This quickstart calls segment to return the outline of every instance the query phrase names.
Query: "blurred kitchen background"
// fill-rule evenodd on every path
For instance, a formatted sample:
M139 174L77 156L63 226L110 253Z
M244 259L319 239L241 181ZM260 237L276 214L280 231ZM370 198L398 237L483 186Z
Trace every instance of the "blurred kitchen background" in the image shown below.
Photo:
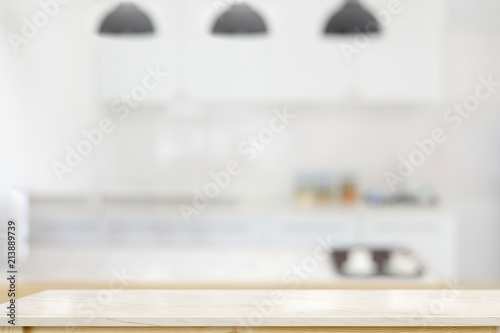
M20 225L21 283L56 286L107 284L117 272L125 271L134 286L221 288L288 287L310 288L375 287L434 287L457 282L471 286L500 284L500 92L493 91L471 112L450 123L444 117L453 106L476 94L482 78L500 82L500 3L495 0L364 0L360 2L340 0L183 0L137 0L131 4L108 0L38 1L1 0L0 85L0 172L2 219L16 218ZM397 176L401 163L420 147L414 141L431 139L436 128L442 128L446 136L412 173L392 189L386 179L388 171ZM348 33L342 30L371 12L380 31ZM278 118L289 113L288 121ZM4 241L6 227L0 231Z

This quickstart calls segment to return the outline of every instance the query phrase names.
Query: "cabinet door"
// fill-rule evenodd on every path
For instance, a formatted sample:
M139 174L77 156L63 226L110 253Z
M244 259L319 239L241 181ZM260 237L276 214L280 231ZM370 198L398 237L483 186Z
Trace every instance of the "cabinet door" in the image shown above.
M319 245L326 246L330 248L346 246L356 243L356 222L355 218L346 216L330 217L299 216L295 217L288 217L277 220L275 222L279 231L276 235L275 242L290 245L314 246Z
M196 100L215 101L286 102L328 102L337 101L346 95L349 77L349 71L336 41L325 42L325 37L322 32L328 15L336 7L342 5L342 0L314 0L313 2L252 0L248 3L263 16L269 29L266 35L255 37L245 35L225 37L211 35L211 28L215 19L224 9L222 2L207 0L188 0L186 32L187 37L186 56L186 90L189 96ZM234 2L228 1L223 3L230 4Z
M443 92L443 61L445 44L446 16L446 0L423 0L416 2L401 2L398 13L391 16L379 37L369 38L367 45L352 43L358 47L359 53L352 56L352 65L355 83L359 88L360 97L365 101L378 103L385 102L405 103L414 102L438 102ZM387 10L389 1L372 0L366 2L373 5L374 11Z
M225 11L230 5L240 1L189 0L184 3L186 24L184 24L186 40L184 53L185 79L185 91L188 97L198 101L261 101L270 97L269 80L269 60L272 56L272 44L277 32L273 30L272 21L268 16L268 4L264 1L252 1L248 3L263 16L271 33L264 35L237 35L229 36L219 35L215 36L211 33L212 27L217 17Z
M388 246L398 246L410 248L418 256L434 271L445 277L450 278L454 276L456 255L455 250L455 238L454 219L447 217L424 217L420 218L394 217L380 217L366 220L364 232L366 242L371 245Z
M323 32L329 17L344 4L344 0L312 0L310 1L276 1L273 10L277 13L274 17L277 26L276 33L273 37L273 58L269 59L269 73L272 86L273 97L278 101L312 103L334 103L344 100L349 94L349 90L352 85L351 70L345 59L340 47L343 38L327 36Z
M258 231L258 226L259 222L246 218L228 216L220 215L215 216L205 217L200 216L195 223L189 224L187 230L190 234L192 241L197 245L227 246L230 245L255 245L259 243L260 239Z
M181 36L177 33L180 20L179 11L174 1L168 0L156 3L147 1L139 7L151 18L155 31L153 35L139 36L135 35L101 36L95 36L93 42L95 52L94 61L97 72L95 86L98 101L109 107L116 99L121 100L123 94L131 95L134 89L144 85L145 76L151 75L151 71L160 71L168 76L156 76L156 80L153 78L146 90L146 98L137 101L140 108L161 105L177 94L181 73L179 62ZM98 6L101 14L96 22L97 27L109 11L113 9L116 4L112 4L108 6Z
M144 90L146 94L144 100L141 94L137 93L138 99L135 100L140 108L162 105L175 95L177 78L175 60L170 52L157 45L161 41L100 41L99 51L96 57L99 68L97 87L99 103L110 108L115 101L123 101L122 94L135 96L134 89L146 88L143 83L146 76L151 76L151 72L162 72L168 75L159 77L160 82L153 78L149 79L152 88Z

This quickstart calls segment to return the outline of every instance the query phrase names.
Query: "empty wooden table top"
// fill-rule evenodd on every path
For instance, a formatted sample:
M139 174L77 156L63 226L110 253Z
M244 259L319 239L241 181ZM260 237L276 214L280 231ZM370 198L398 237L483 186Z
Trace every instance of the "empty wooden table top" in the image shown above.
M346 326L354 327L381 326L389 327L460 326L500 326L500 290L313 290L74 290L50 290L19 299L16 303L16 325L21 326L141 326L186 327L210 326L225 327L260 327L277 326L281 327ZM4 317L1 324L6 326L8 317ZM5 309L8 303L4 303L1 308Z

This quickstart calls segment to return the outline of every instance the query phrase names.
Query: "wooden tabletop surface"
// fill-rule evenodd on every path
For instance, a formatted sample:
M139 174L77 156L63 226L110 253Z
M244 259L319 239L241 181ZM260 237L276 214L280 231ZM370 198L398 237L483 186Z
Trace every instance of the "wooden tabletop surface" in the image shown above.
M22 326L235 326L239 327L246 326L500 326L500 290L49 290L19 299L16 303L17 315L17 325ZM6 319L2 319L1 325L6 325ZM0 306L5 309L6 303Z

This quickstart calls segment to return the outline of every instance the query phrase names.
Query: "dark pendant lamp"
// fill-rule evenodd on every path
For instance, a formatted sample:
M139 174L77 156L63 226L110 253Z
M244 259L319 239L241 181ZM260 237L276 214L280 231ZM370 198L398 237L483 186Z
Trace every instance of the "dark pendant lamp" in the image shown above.
M267 28L262 16L246 4L239 3L231 6L221 15L217 19L212 29L213 34L223 34L227 35L234 34L263 34L267 33Z
M325 34L345 34L368 33L380 33L380 25L376 18L366 9L361 4L358 0L346 0L344 6L330 18L325 30Z
M99 30L100 34L126 35L143 34L154 34L154 27L149 17L135 5L131 3L121 3L105 18Z

